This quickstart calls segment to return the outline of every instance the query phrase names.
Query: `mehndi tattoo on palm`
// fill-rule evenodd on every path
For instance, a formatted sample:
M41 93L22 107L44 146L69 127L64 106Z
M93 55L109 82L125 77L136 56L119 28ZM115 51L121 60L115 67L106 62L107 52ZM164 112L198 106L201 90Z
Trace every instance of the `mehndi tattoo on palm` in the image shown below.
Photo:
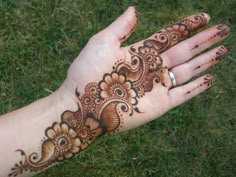
M119 132L123 125L123 118L124 114L128 114L130 118L145 111L139 109L139 101L149 92L153 90L154 85L160 85L168 90L171 86L168 77L168 69L160 54L176 44L191 32L207 24L205 14L200 13L181 20L171 26L156 33L150 38L142 42L139 46L135 45L131 45L129 52L131 56L131 60L120 59L114 64L109 73L105 73L101 80L97 82L88 83L83 94L80 94L78 90L75 91L78 101L78 111L73 111L67 110L62 113L60 122L56 122L49 126L45 131L46 136L41 146L41 152L35 152L27 154L21 149L18 150L23 157L23 161L21 161L13 167L9 176L16 176L26 171L38 171L47 167L52 164L69 158L83 150L98 137L105 134L109 134ZM228 35L228 30L223 26L219 24L217 35L222 37ZM204 82L198 86L205 85L209 86L213 83L214 77L207 75ZM226 53L223 47L217 52L218 58L222 58ZM188 94L192 91L190 90L185 94ZM122 38L123 41L128 35ZM200 66L195 69L200 68Z

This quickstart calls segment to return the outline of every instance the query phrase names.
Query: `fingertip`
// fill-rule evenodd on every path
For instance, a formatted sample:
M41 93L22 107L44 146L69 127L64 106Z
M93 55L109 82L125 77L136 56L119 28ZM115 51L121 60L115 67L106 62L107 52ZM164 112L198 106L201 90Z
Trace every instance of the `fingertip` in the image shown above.
M224 31L226 37L227 36L230 34L230 27L228 25L224 24L219 24L218 26L218 30Z
M126 10L124 14L126 14L127 12L127 15L132 19L129 21L135 21L133 20L137 21L138 19L138 12L136 6L129 6L127 10Z
M201 12L201 13L204 17L206 20L207 25L211 19L210 15L204 12Z
M130 6L129 5L128 10L134 11L132 12L136 13L136 6Z
M129 14L130 15L135 14L136 8L135 10L135 6L129 6L125 11L123 14L124 15L125 14Z
M108 26L107 30L108 30L113 34L114 34L116 38L120 43L124 41L132 34L135 29L135 28L137 25L137 12L135 7L133 6L129 6L127 10L118 18L110 25Z
M135 6L129 6L129 7L132 11L137 19L138 19L138 14L137 7Z
M210 74L207 74L203 76L203 79L202 86L205 86L205 89L203 90L205 90L213 86L216 81L216 77L214 75Z
M207 13L201 12L196 14L195 14L188 17L186 19L188 22L187 27L190 31L194 31L205 26L209 23L210 19L210 17ZM184 21L185 23L185 20Z
M219 48L224 49L227 53L228 51L228 50L225 45L220 45Z
M216 33L217 36L223 39L229 36L230 32L230 27L224 24L220 24L216 25L217 32Z
M226 29L227 29L228 32L230 32L230 27L229 26L225 24L220 24Z
M218 48L218 53L216 54L221 55L227 56L226 55L228 54L228 50L226 46L225 48L225 45L220 45Z
M221 48L222 49L224 50L226 55L227 55L229 51L225 45L222 45Z

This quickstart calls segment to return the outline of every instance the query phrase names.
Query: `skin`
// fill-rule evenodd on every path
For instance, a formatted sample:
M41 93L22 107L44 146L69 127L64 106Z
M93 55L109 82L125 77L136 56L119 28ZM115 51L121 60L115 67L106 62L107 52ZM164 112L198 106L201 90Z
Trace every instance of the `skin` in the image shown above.
M190 33L204 26L209 22L210 18L207 14L203 13L195 14L179 21L155 33L151 36L143 40L125 47L120 47L122 42L126 40L133 32L138 22L137 14L134 7L129 7L127 11L109 26L91 38L86 46L69 68L66 80L58 90L51 96L50 101L41 101L15 113L3 116L2 120L19 115L31 115L27 112L34 112L35 107L42 107L43 104L55 103L54 112L55 119L46 122L36 130L44 133L39 149L23 148L17 144L13 146L20 155L12 166L11 170L8 172L8 176L27 176L45 169L56 163L70 158L88 147L94 140L103 135L117 133L134 128L151 121L162 115L171 109L183 103L209 88L215 81L214 76L208 74L188 83L185 83L190 79L223 59L227 53L227 49L223 46L219 46L197 56L195 56L214 44L221 41L227 37L229 33L229 28L224 25L217 25L209 28L199 33L188 39L184 40ZM174 88L172 82L169 76L169 71L172 71L176 78L177 84ZM38 112L44 109L37 108Z

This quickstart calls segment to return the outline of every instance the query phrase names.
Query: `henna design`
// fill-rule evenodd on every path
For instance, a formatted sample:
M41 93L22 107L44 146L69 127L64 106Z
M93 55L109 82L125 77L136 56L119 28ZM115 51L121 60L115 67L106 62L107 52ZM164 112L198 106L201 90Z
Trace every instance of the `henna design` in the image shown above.
M203 85L207 85L205 86L209 87L213 85L215 81L215 77L212 75L209 74L207 75L206 76L204 79Z
M153 87L153 81L160 83L164 86L167 86L164 82L164 75L167 71L167 67L163 65L163 60L158 54L166 50L177 43L177 42L181 40L198 27L198 28L204 26L207 22L206 18L204 18L204 13L199 13L201 14L197 14L192 18L187 18L183 19L161 31L154 34L154 39L148 39L144 41L142 46L137 49L132 45L130 51L131 57L131 63L126 63L122 61L117 63L112 69L118 72L124 74L127 78L129 80L133 83L134 88L138 94L138 98L144 96L145 92L151 91Z
M216 53L216 57L210 60L209 61L202 64L196 67L194 70L200 69L202 66L207 65L211 63L216 63L222 60L226 57L227 53L227 49L223 46L221 46Z
M193 50L206 43L212 40L217 37L223 38L224 37L228 35L230 31L230 29L225 25L220 24L217 26L217 30L219 30L213 35L206 40L200 43L201 44L197 44L190 50Z
M207 23L206 17L205 19L203 13L199 13L201 14L197 14L192 18L186 18L179 21L173 25L165 29L158 32L154 35L154 39L146 40L145 42L147 46L148 46L152 45L158 52L162 52L174 45L188 35L188 34L196 29L206 25Z
M122 61L115 64L117 65L113 67L115 72L121 73L123 75L132 83L134 89L137 93L138 98L142 97L145 93L145 92L149 92L152 90L153 86L153 80L156 83L160 83L164 86L165 86L164 79L164 75L167 71L167 67L163 65L163 60L158 54L157 50L152 46L146 46L145 42L144 41L144 45L140 47L136 50L135 48L131 47L130 52L132 56L131 58L131 62L124 62Z
M221 61L222 60L226 57L228 53L227 49L223 46L221 46L216 53L217 57L216 58L217 61Z
M229 28L225 25L220 24L220 25L217 26L218 31L219 30L216 34L218 36L222 38L228 35L229 33Z
M42 141L41 149L40 153L34 152L28 155L21 149L15 150L21 153L23 160L16 164L11 170L9 177L16 176L26 171L36 172L45 168L57 162L70 158L84 149L97 138L102 135L114 133L118 132L123 125L123 118L124 112L131 117L135 113L142 113L138 108L138 100L147 92L151 92L155 83L165 87L164 77L168 74L167 68L164 64L162 59L159 55L160 53L174 45L195 29L206 24L206 20L203 13L195 16L181 20L173 25L155 34L153 39L148 39L143 42L143 45L137 47L133 46L130 49L131 61L120 60L115 63L110 73L106 73L101 81L97 82L92 82L86 85L84 94L82 95L76 90L76 94L78 101L78 108L75 112L67 110L62 113L60 122L55 122L45 130L45 137ZM209 79L205 81L210 83Z
M134 11L136 19L135 23L128 33L121 38L120 41L125 41L131 34L132 33L133 33L138 23L138 14L136 8L135 9L135 13Z
M186 92L185 95L189 94L193 91L203 86L205 86L209 87L213 85L215 81L215 77L213 75L209 74L204 77L204 81L196 87L195 88L191 90Z

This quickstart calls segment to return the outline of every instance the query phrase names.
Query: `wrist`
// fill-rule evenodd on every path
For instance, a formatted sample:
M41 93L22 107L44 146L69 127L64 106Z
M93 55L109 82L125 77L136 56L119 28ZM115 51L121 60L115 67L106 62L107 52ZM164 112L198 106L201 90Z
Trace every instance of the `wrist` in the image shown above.
M78 153L83 149L87 147L88 143L83 140L80 135L87 139L84 128L84 124L77 102L75 92L73 93L67 88L65 84L61 84L63 85L56 91L50 95L27 106L2 117L0 126L4 133L3 137L8 137L4 141L4 146L0 150L9 149L6 154L6 159L10 159L6 162L0 162L6 166L6 173L10 170L9 176L17 175L21 171L28 172L29 174L36 173L56 163L69 158ZM17 164L17 167L12 168L12 164ZM11 129L7 128L11 126ZM13 127L14 131L11 131ZM13 144L10 142L16 142Z
M33 103L20 109L4 115L0 119L0 128L1 132L0 138L3 142L0 148L0 151L5 153L2 153L2 162L0 159L0 165L5 170L1 173L11 176L10 174L14 175L18 173L20 169L27 171L31 176L31 172L38 171L36 166L36 161L40 162L42 158L41 154L38 150L39 147L45 139L46 132L46 128L54 122L59 121L59 112L57 112L57 98L55 93L52 94ZM12 168L14 164L18 164L18 168ZM37 154L38 158L31 156L32 154ZM35 158L35 160L30 160L29 157ZM25 167L20 163L25 162L22 164L27 164Z
M76 133L76 138L77 136L80 140L80 151L84 149L98 137L104 134L104 131L99 122L92 114L87 114L87 109L89 109L89 106L85 107L81 102L81 97L80 93L77 92L79 89L82 90L84 89L79 88L78 84L68 79L66 79L64 83L61 86L54 94L55 99L56 97L57 103L56 102L57 107L58 121L61 125L64 124L70 128Z

